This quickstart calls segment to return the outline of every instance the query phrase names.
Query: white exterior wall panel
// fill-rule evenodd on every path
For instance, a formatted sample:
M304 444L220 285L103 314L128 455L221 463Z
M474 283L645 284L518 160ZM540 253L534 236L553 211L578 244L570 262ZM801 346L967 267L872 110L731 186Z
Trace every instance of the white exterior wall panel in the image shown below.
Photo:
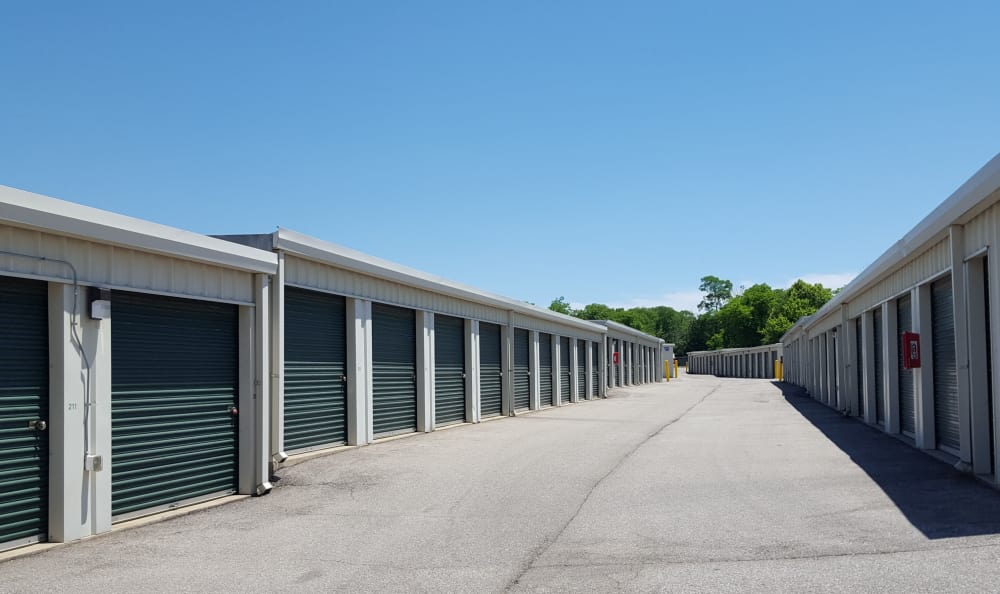
M76 269L80 284L221 301L243 304L254 304L253 273L121 247L34 230L0 224L0 251L13 252L33 256L70 261ZM56 281L71 282L71 272L63 265L10 255L0 254L0 271L6 274Z
M585 339L592 341L601 341L603 334L599 333L589 333L580 329L563 325L547 320L535 318L517 312L513 312L513 325L518 328L538 331L563 336Z
M894 298L920 284L950 269L950 256L949 241L947 236L938 241L934 245L906 264L895 270L882 280L868 288L848 303L848 317L856 317L865 311L887 300Z
M968 221L964 227L964 250L963 259L975 255L991 245L996 246L1000 235L1000 204L994 204L983 212ZM1000 189L991 195L988 200L1000 200Z
M339 294L344 296L362 298L410 308L503 325L508 323L508 311L407 286L391 281L337 268L290 254L285 254L285 281L287 285ZM559 332L566 332L563 327L552 325L560 328Z

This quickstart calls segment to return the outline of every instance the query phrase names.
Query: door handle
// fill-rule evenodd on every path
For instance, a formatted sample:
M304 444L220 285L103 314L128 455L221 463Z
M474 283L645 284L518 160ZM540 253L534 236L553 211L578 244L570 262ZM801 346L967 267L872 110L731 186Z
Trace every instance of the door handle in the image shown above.
M39 432L46 431L47 427L47 422L44 420L32 420L27 422L28 428L33 429Z

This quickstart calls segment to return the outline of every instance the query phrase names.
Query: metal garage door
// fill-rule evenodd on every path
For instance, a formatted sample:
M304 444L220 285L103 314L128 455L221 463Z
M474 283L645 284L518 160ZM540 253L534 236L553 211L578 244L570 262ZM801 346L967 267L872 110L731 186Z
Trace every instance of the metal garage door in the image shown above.
M950 276L933 283L931 289L932 321L932 351L934 376L933 381L935 413L935 431L938 447L949 448L957 454L960 448L959 415L953 298Z
M346 306L344 297L286 287L285 292L284 371L284 445L287 452L346 442Z
M434 399L435 425L439 425L466 421L466 388L465 351L465 323L463 319L436 314L434 321L435 359L435 394Z
M899 404L900 414L900 431L912 437L915 433L915 401L913 372L903 368L904 354L904 345L902 339L902 333L912 331L912 302L910 296L906 295L897 300L897 325L896 340L897 344Z
M48 433L38 421L48 422L49 376L47 295L47 283L0 276L0 328L4 329L0 337L0 544L0 548L46 539L47 534L48 494Z
M878 424L884 424L885 416L885 407L883 395L883 372L882 333L883 332L881 308L876 308L873 312L874 365L875 385L873 390L876 403L876 420Z
M591 393L591 397L595 398L599 397L599 385L600 381L599 374L599 350L600 346L598 342L592 342L591 345L592 376Z
M863 346L864 342L862 317L855 318L856 352L855 364L856 372L857 389L859 408L859 416L864 417L866 413L866 403L864 381L863 377L864 371L864 353Z
M616 340L611 343L612 353L618 353L618 362L616 362L613 354L609 358L611 361L611 365L614 369L612 375L615 379L614 386L622 386L622 368L620 364L622 355L619 350L620 346L617 340Z
M577 339L576 344L577 358L576 375L578 400L586 399L586 359L587 355L586 348L586 341Z
M560 337L559 344L559 366L560 400L561 403L568 403L571 399L571 366L570 339L567 337Z
M515 410L523 410L530 408L530 332L516 327L514 333L514 402Z
M111 401L112 437L111 479L113 516L129 515L184 501L233 491L237 488L238 450L238 420L235 413L238 396L238 309L235 305L115 291L112 298L114 316L112 330L112 390Z
M416 335L414 310L377 303L372 305L373 403L373 431L376 436L384 436L415 431L417 414L416 379Z
M502 411L502 396L503 392L502 375L502 365L501 326L489 323L480 322L480 393L481 413L482 417L500 415Z
M552 338L551 334L539 333L539 364L540 406L551 406L553 403L553 379L552 356Z

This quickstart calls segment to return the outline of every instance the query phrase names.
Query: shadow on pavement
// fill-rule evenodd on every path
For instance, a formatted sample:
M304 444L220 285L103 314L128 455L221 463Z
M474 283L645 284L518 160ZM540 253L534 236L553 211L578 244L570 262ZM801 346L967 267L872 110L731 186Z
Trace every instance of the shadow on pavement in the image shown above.
M980 483L970 475L962 473L895 438L867 425L858 419L846 417L809 397L802 388L778 382L772 382L781 390L786 401L845 453L879 485L911 523L928 538L935 539L1000 533L1000 493Z

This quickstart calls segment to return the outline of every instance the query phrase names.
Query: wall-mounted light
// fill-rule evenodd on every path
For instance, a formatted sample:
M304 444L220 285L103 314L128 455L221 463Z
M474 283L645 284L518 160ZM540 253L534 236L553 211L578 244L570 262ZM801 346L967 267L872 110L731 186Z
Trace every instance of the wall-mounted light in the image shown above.
M90 319L97 320L110 319L111 315L111 290L107 288L95 287L88 287L88 293L89 313Z

